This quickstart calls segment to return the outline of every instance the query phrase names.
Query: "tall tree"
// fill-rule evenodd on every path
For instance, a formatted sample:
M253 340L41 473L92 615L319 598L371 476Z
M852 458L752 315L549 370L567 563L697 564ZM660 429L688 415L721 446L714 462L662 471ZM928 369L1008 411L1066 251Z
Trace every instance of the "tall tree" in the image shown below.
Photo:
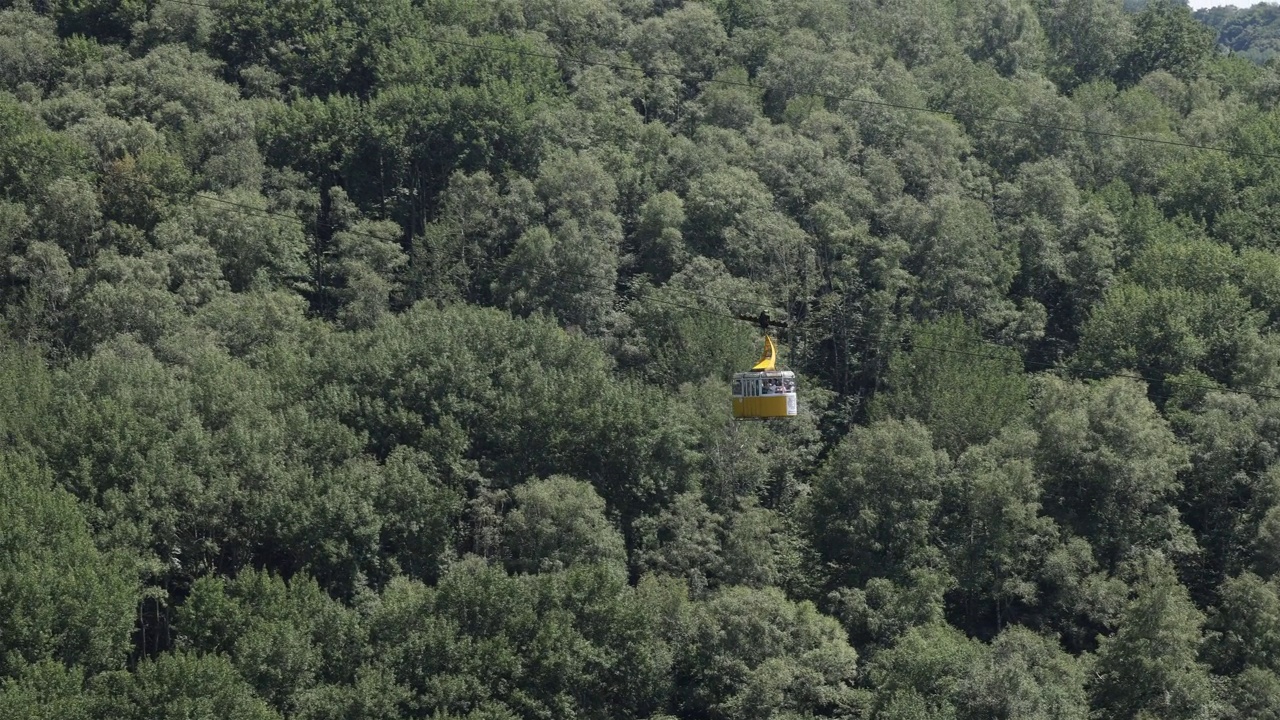
M54 486L48 472L29 455L0 453L0 589L5 599L0 611L0 678L18 678L26 665L52 660L93 673L122 668L129 654L139 594L137 572L128 555L99 552L90 529L71 494Z
M855 714L864 703L863 694L853 688L857 654L848 644L836 620L820 615L812 604L789 602L777 588L758 590L732 588L694 608L690 637L675 667L677 706L682 712L703 714L710 718L768 718L781 713L839 715Z
M831 454L816 477L806 512L810 536L817 552L829 568L831 587L859 587L872 577L904 578L910 569L930 566L938 557L933 542L936 514L943 491L942 477L949 464L945 452L933 449L929 432L915 420L888 420L854 428Z
M1072 89L1081 84L1110 77L1118 68L1121 59L1132 38L1131 20L1124 11L1120 0L1065 0L1061 2L1040 3L1041 19L1052 53L1050 77L1065 89Z
M1193 551L1194 544L1176 511L1173 500L1181 485L1178 473L1187 466L1187 450L1174 436L1167 422L1145 396L1141 383L1120 377L1087 384L1045 377L1039 383L1034 424L1040 435L1035 468L1045 479L1045 511L1065 527L1091 542L1105 568L1113 569L1146 549L1160 548L1181 556Z
M1116 635L1101 640L1091 690L1093 708L1110 717L1134 717L1193 718L1212 717L1220 707L1207 668L1198 661L1203 616L1195 607L1167 560L1155 554L1139 560L1140 575L1134 597L1123 611Z
M562 476L554 476L545 480L534 480L512 489L516 507L508 514L504 524L505 544L511 554L514 569L529 572L564 568L580 562L613 565L621 570L625 557L622 538L605 515L605 503L589 484Z
M1028 412L1027 387L1017 352L1011 348L985 343L975 326L953 313L935 321L923 323L911 329L907 349L893 354L884 381L888 389L877 394L867 413L872 417L914 418L928 428L937 445L957 457L969 446L985 442L996 436L1002 428L1025 416Z
M1134 20L1134 39L1131 48L1122 61L1118 76L1121 81L1128 84L1135 83L1148 73L1155 70L1166 70L1178 77L1189 80L1198 74L1215 51L1215 33L1196 19L1187 5L1169 0L1149 0Z
M1034 470L1036 434L1023 428L1009 428L991 443L970 448L958 459L943 506L941 525L946 538L944 548L957 584L956 592L964 620L956 623L973 635L995 634L1042 601L1039 573L1059 540L1060 530L1053 521L1041 513L1043 480Z

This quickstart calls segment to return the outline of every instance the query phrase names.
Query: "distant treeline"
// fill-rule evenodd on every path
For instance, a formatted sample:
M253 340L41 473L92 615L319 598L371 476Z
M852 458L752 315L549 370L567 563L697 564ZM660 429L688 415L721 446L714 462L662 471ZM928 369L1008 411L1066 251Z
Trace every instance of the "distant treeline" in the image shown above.
M1242 8L1231 6L1218 7L1196 11L1194 16L1217 31L1219 45L1255 62L1265 63L1280 55L1280 3L1259 3L1249 8Z

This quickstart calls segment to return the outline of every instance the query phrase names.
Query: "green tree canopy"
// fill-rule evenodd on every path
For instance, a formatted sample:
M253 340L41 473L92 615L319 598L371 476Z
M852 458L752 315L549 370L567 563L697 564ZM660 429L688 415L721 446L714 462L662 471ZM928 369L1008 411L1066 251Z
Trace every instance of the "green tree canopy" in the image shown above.
M0 593L5 599L0 615L0 678L21 678L25 665L52 660L93 673L121 668L129 655L139 593L137 571L127 555L105 554L95 547L91 530L73 497L53 484L48 473L31 455L0 453L0 578Z
M1016 351L984 342L975 327L957 315L949 315L941 319L916 326L910 333L908 349L893 355L885 379L888 390L877 395L869 409L870 417L914 418L928 428L937 445L957 457L968 447L991 439L1007 425L1025 416L1028 410L1027 386Z

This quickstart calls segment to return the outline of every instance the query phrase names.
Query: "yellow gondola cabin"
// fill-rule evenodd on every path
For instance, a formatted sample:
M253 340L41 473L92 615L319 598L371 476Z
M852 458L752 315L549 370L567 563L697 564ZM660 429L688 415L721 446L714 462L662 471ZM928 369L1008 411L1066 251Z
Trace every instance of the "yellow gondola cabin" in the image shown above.
M761 419L791 417L797 415L797 402L795 377L793 371L776 369L776 349L770 337L766 335L764 353L760 361L748 372L736 373L733 378L732 391L734 417L738 419Z

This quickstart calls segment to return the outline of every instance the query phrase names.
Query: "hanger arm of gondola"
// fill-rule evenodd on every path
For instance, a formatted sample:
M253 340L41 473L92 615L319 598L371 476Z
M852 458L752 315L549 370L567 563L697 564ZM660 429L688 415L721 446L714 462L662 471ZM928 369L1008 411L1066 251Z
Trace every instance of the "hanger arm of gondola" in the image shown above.
M789 324L785 321L772 320L767 312L762 312L757 315L736 315L737 319L754 323L759 326L762 330L767 332L768 328L773 327L785 329Z

